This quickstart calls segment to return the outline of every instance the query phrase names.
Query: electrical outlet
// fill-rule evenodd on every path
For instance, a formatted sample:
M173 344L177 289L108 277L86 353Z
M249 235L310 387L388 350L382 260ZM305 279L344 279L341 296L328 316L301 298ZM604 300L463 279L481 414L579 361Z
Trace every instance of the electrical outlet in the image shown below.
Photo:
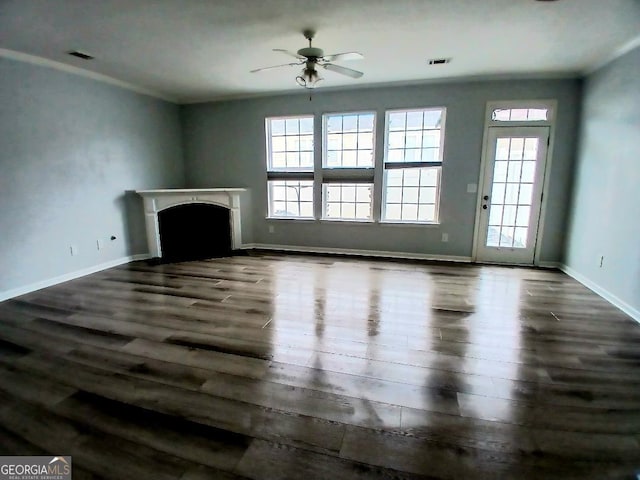
M442 242L448 242L449 240L449 238L448 233L442 233Z
M467 193L477 193L477 184L473 184L467 184Z
M97 250L102 250L104 247L103 241L99 239L96 242L97 246Z
M70 248L70 252L71 256L77 256L79 252L78 247L75 245L71 245Z
M269 233L274 233L275 229L276 228L272 225L271 224L268 228Z

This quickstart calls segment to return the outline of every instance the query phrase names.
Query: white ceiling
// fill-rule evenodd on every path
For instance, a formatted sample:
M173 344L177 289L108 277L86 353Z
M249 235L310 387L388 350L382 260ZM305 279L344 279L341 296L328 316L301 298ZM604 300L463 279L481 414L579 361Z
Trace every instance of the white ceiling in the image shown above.
M360 51L366 59L342 64L366 72L359 81L323 70L323 88L465 77L547 75L578 75L598 65L640 35L640 0L559 0L551 3L532 0L51 0L0 0L0 47L89 70L183 103L298 89L293 80L299 69L291 67L252 74L251 69L289 62L289 58L271 49L282 48L295 51L307 44L300 32L305 28L317 29L314 45L328 52ZM93 61L83 61L65 54L74 48L96 56ZM451 64L428 67L428 58L452 57Z

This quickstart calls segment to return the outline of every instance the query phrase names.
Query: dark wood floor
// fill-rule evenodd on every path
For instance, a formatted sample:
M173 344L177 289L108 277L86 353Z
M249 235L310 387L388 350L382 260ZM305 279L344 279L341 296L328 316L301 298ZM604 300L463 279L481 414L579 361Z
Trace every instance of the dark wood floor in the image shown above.
M132 263L0 303L0 454L72 454L75 478L152 479L363 479L368 478L542 479L633 478L640 469L640 325L561 272L516 268L440 265L320 257L259 255L160 266Z

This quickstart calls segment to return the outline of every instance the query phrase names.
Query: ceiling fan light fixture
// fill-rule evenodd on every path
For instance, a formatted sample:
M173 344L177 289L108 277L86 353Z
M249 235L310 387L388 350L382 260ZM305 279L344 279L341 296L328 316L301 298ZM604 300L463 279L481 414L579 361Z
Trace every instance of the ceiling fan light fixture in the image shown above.
M303 87L308 89L312 89L316 87L317 83L323 79L315 69L316 68L304 67L301 72L296 78L297 84Z

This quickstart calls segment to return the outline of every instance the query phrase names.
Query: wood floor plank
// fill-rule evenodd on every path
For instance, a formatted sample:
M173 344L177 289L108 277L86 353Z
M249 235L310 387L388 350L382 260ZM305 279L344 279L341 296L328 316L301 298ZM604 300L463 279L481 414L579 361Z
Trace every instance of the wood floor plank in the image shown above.
M0 303L0 454L71 453L76 478L262 479L267 478L404 478L581 479L632 478L640 468L640 325L560 271L310 255L264 253L174 264L133 262Z
M417 476L410 473L396 471L386 468L373 466L365 463L360 463L306 451L301 451L292 447L261 441L255 441L238 467L238 472L251 478L257 478L277 480L296 480L302 478L313 480L324 480L328 478L339 480L354 479L391 479L406 480L418 478L424 479L441 477L433 477Z
M222 471L232 472L247 449L253 438L231 432L217 429L188 421L180 417L172 416L122 403L84 392L80 392L57 404L53 409L57 414L78 422L91 423L93 427L111 435L181 458Z
M236 433L264 438L271 440L323 451L338 451L344 427L338 423L316 418L258 406L250 402L250 397L247 401L231 400L215 395L207 395L194 391L175 387L165 384L142 379L134 375L127 375L76 363L65 359L44 354L31 354L20 359L17 365L23 369L42 375L47 375L66 385L112 400L150 410L181 417L193 422ZM279 424L277 428L271 428L275 423Z

